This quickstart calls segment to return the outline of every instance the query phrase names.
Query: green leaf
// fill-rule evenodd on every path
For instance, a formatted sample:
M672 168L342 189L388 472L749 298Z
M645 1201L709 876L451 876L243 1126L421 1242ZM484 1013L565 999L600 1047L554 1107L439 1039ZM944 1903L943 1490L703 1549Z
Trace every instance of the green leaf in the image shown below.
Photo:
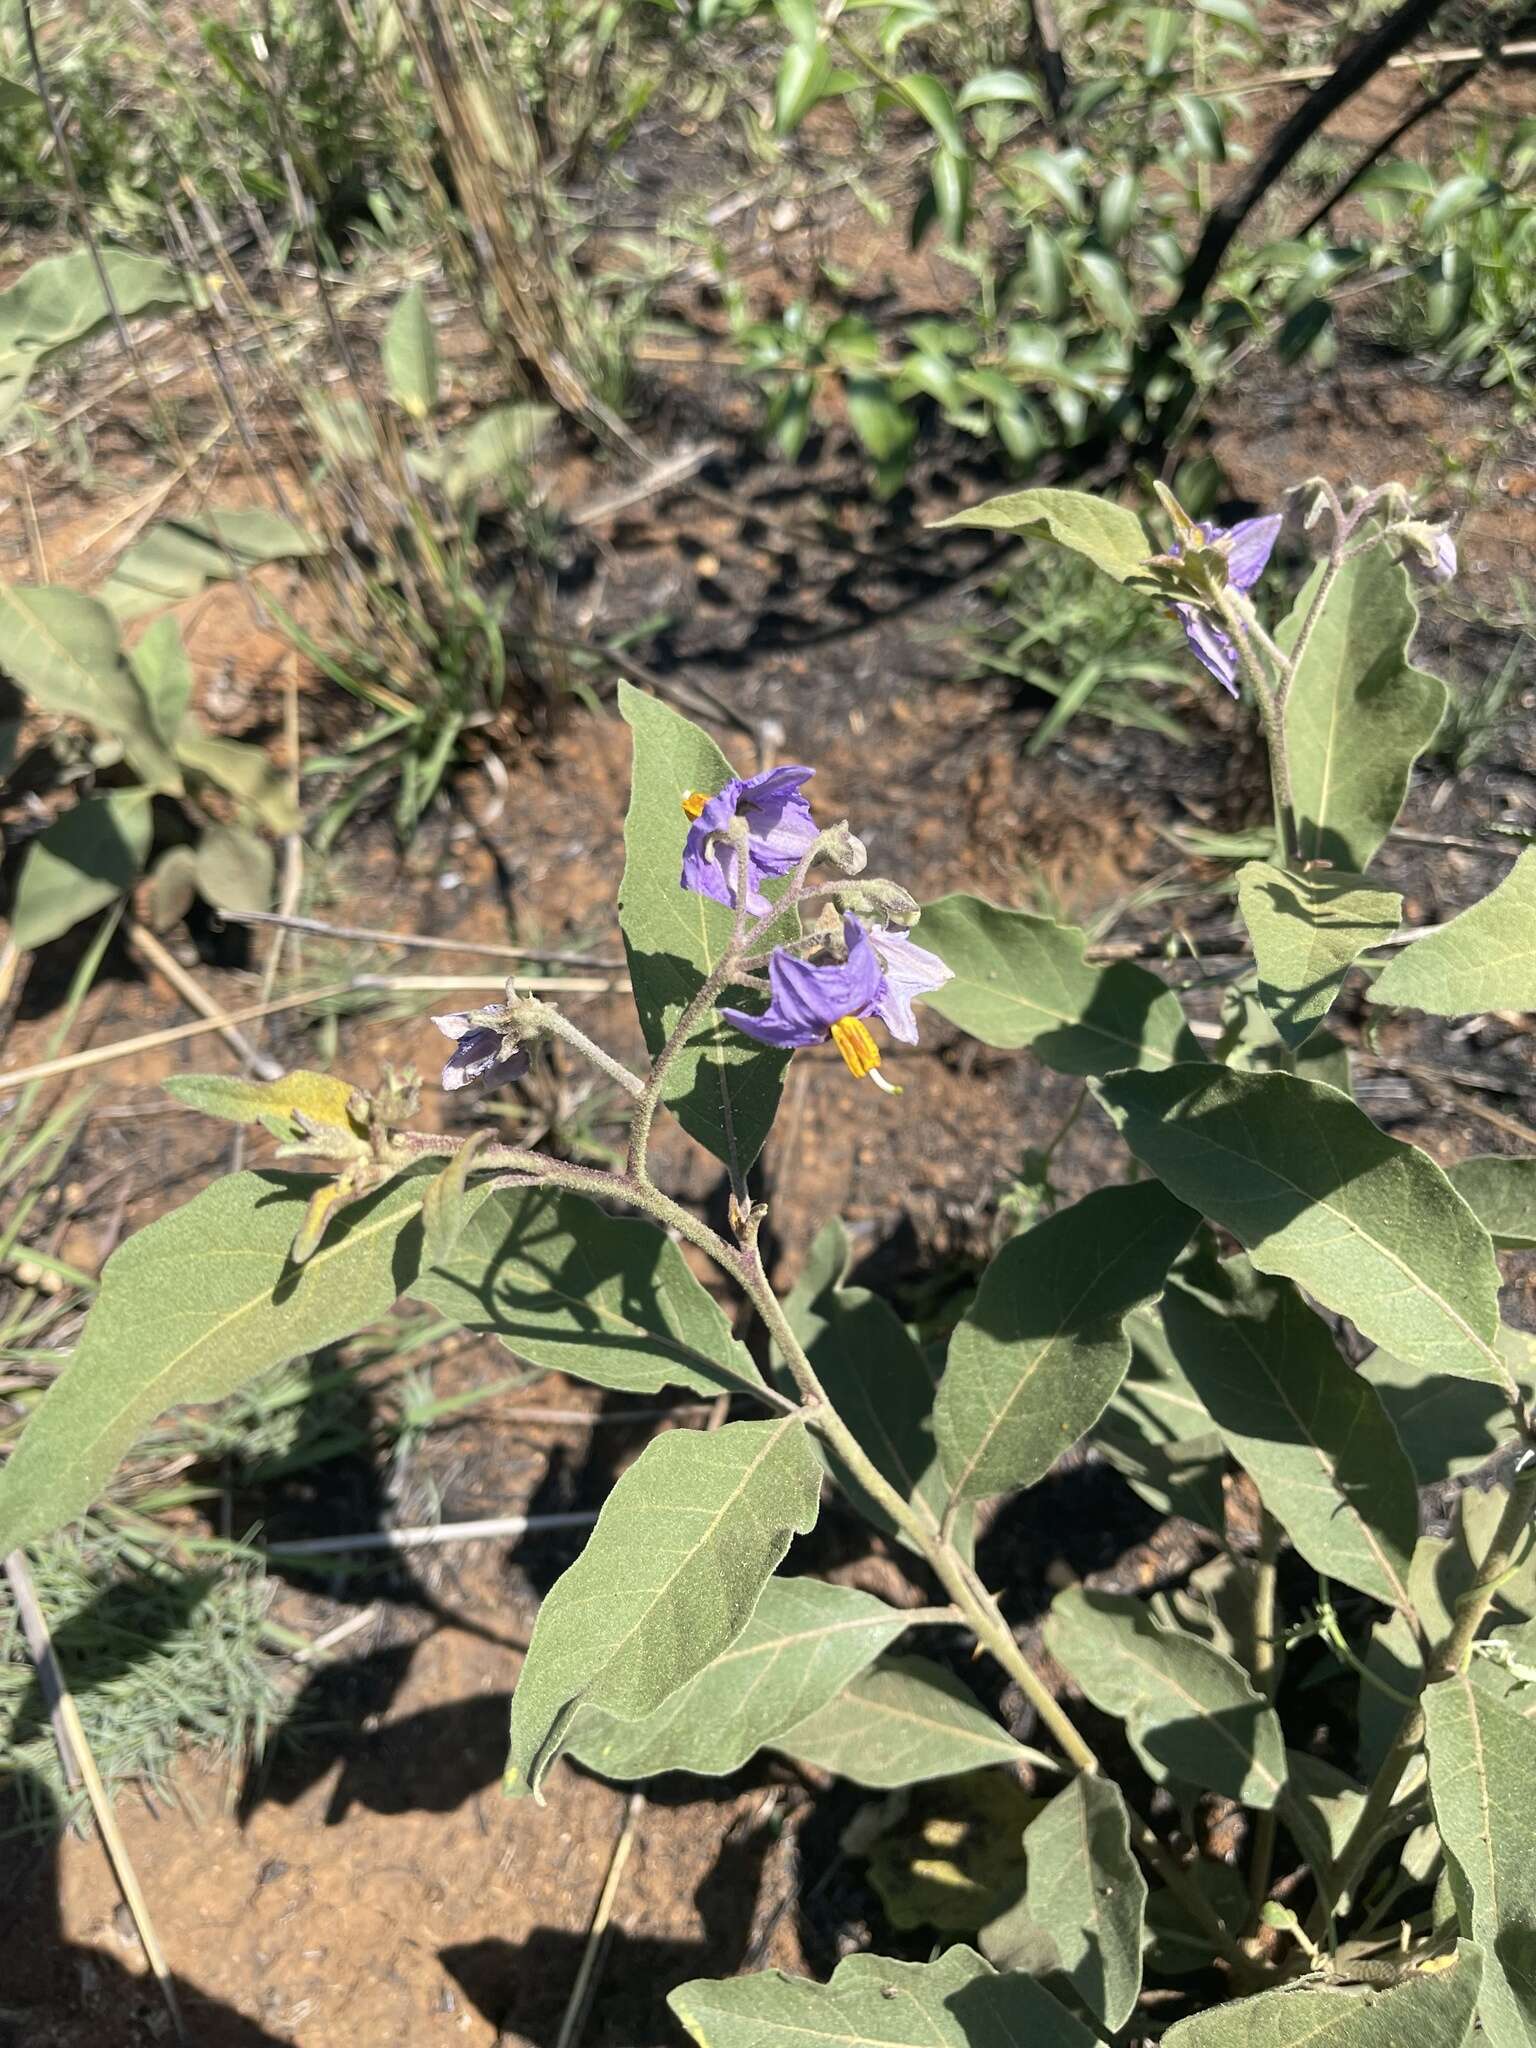
M126 789L84 798L30 844L17 881L11 915L11 939L20 951L35 951L127 892L142 869L151 842L152 820L148 792Z
M955 104L958 111L966 111L976 106L1003 102L1028 104L1040 109L1044 104L1042 92L1036 81L1015 70L1001 69L979 74L968 81L961 91Z
M244 571L276 560L313 557L325 553L325 544L282 516L261 508L219 508L162 522L123 554L99 595L116 619L123 622L201 594L208 584L234 578Z
M581 1556L545 1596L513 1698L506 1790L537 1795L579 1709L593 1705L631 1722L649 1714L739 1637L793 1536L815 1525L822 1471L802 1422L790 1417L758 1423L728 1423L715 1432L674 1430L653 1439L612 1490Z
M792 134L812 108L826 95L834 74L829 54L822 44L793 42L784 51L775 80L774 101L774 124L776 133L782 136Z
M879 465L904 461L915 437L916 425L915 416L893 396L891 383L879 375L848 376L844 382L844 394L850 423L861 444Z
M934 1412L939 1450L953 1499L974 1500L1035 1484L1097 1421L1126 1374L1132 1349L1122 1321L1131 1309L1160 1294L1169 1268L1199 1220L1155 1182L1101 1189L1005 1243L983 1275L975 1301L954 1333Z
M848 1262L847 1236L836 1220L817 1234L799 1281L784 1302L786 1315L837 1411L884 1477L908 1500L923 1500L936 1516L943 1511L946 1493L933 1438L934 1374L890 1303L867 1290L842 1285ZM885 1510L864 1488L829 1445L820 1450L841 1489L864 1517L889 1534L900 1536Z
M1218 164L1226 162L1227 153L1221 115L1211 100L1193 93L1174 94L1173 102L1191 155L1199 162Z
M678 1385L709 1395L763 1384L748 1352L732 1338L725 1314L690 1270L680 1248L648 1220L612 1217L582 1196L566 1191L502 1189L490 1196L462 1231L451 1260L419 1275L410 1294L473 1331L493 1333L529 1363L621 1391L652 1393Z
M1111 502L1081 492L1044 488L999 495L935 523L938 527L969 527L1021 533L1048 540L1085 558L1121 584L1141 576L1155 550L1135 514Z
M1536 1726L1512 1706L1460 1674L1424 1689L1430 1795L1437 1824L1464 1891L1463 1928L1484 1949L1485 1975L1478 2007L1484 2038L1495 2048L1528 2048L1536 2032L1536 1864L1531 1852L1531 1798L1536 1776Z
M1513 869L1491 893L1454 918L1448 925L1415 941L1390 961L1369 992L1373 1004L1416 1009L1441 1016L1461 1016L1485 1010L1536 1012L1536 846L1523 851Z
M302 822L286 773L276 770L260 747L206 734L190 723L183 728L176 742L176 757L182 766L209 778L248 807L268 830L278 834L297 832Z
M1363 1362L1359 1371L1376 1388L1421 1485L1439 1483L1481 1465L1507 1437L1509 1418L1507 1392L1490 1382L1472 1388L1465 1380L1429 1372L1378 1349ZM1502 1326L1495 1341L1514 1382L1529 1396L1536 1384L1536 1338Z
M1351 1093L1349 1049L1327 1028L1315 1028L1302 1044L1292 1049L1281 1036L1256 993L1240 988L1227 988L1221 1004L1222 1035L1211 1048L1214 1059L1237 1070L1256 1073L1289 1072L1338 1090L1346 1095Z
M907 1627L905 1614L862 1592L808 1578L772 1578L745 1629L728 1648L642 1720L623 1720L590 1705L576 1715L567 1744L567 1754L604 1776L626 1782L674 1770L715 1777L734 1771L777 1735L824 1707Z
M181 789L177 767L158 734L151 708L140 685L122 659L116 624L104 606L94 599L60 587L0 586L0 669L9 674L39 709L56 715L82 719L122 742L130 760L147 782L170 791Z
M1350 1317L1365 1336L1426 1369L1508 1384L1507 1368L1495 1350L1499 1272L1487 1234L1438 1167L1422 1152L1387 1136L1348 1098L1329 1087L1284 1074L1254 1075L1221 1068L1183 1066L1158 1074L1116 1074L1096 1085L1133 1152L1182 1200L1238 1237L1260 1270L1291 1278L1327 1307Z
M948 90L938 78L929 73L913 73L903 77L900 82L902 96L930 127L946 151L962 160L967 154L966 140L957 117L955 105Z
M436 341L424 288L418 283L407 288L392 310L381 341L381 363L391 397L412 420L423 421L435 410L439 395L439 368Z
M1093 2035L1041 1986L1022 1974L998 1975L972 1949L959 1945L929 1963L898 1962L865 1953L843 1959L825 1986L775 1972L685 1983L669 1994L668 2003L698 2048L885 2048L1021 2048L1093 2048Z
M1163 1298L1163 1322L1178 1361L1231 1451L1256 1483L1262 1500L1316 1570L1391 1605L1411 1611L1407 1572L1418 1533L1418 1495L1412 1468L1374 1387L1355 1372L1339 1351L1330 1332L1289 1284L1258 1284L1245 1260L1226 1268L1235 1285L1234 1299L1219 1302L1176 1280Z
M1008 1049L1029 1047L1049 1066L1071 1074L1096 1075L1127 1066L1161 1067L1201 1057L1177 998L1148 972L1126 961L1098 967L1084 961L1085 933L1027 913L1005 910L968 895L951 894L926 907L921 922L922 943L949 965L955 978L925 999L932 1008L984 1043Z
M512 403L493 407L463 427L443 437L440 476L443 491L452 504L459 505L487 484L499 484L509 496L526 485L529 468L540 444L557 417L557 409L547 405Z
M144 916L151 929L159 933L167 932L185 917L196 897L194 852L190 846L180 844L168 848L160 855L151 868L144 897Z
M1402 900L1398 893L1372 889L1359 876L1327 872L1306 876L1289 873L1262 861L1243 866L1237 877L1239 907L1253 943L1259 978L1259 998L1284 1042L1293 1049L1306 1042L1329 1009L1350 967L1362 951L1392 935L1401 919Z
M1536 1250L1536 1157L1508 1157L1500 1155L1482 1155L1461 1162L1447 1169L1452 1184L1478 1217L1499 1249Z
M6 1550L44 1537L91 1507L125 1453L156 1418L174 1405L220 1399L261 1371L346 1337L383 1317L415 1277L421 1246L419 1215L429 1172L413 1172L345 1210L302 1272L291 1263L290 1248L310 1197L323 1183L315 1177L261 1171L229 1176L134 1235L110 1258L78 1347L31 1417L0 1477L0 1537Z
M1418 618L1405 568L1375 548L1343 567L1333 583L1287 698L1284 720L1300 857L1354 873L1363 873L1395 821L1405 795L1413 763L1434 736L1445 711L1444 683L1411 665L1408 650ZM1283 651L1291 651L1324 572L1317 571L1275 636Z
M0 294L0 385L9 385L12 405L19 400L34 369L54 354L85 339L110 322L114 305L125 321L143 312L176 308L186 303L186 283L172 265L123 250L79 248L66 255L45 258L34 264ZM100 279L104 271L111 294L110 301Z
M1444 1957L1421 1969L1406 1963L1403 1980L1383 1990L1288 1987L1214 2007L1176 2024L1162 2037L1167 2048L1405 2048L1461 2048L1471 2030L1484 1965L1477 1951L1462 1943L1453 1968Z
M1033 1923L1052 1939L1061 1965L1078 1997L1110 2034L1128 2021L1141 1988L1146 1885L1130 1848L1128 1813L1120 1789L1104 1777L1082 1772L1069 1782L1026 1829L1023 1841L1029 1870L1024 1905ZM987 1929L989 1954L1007 1922L1007 1915Z
M1222 1440L1173 1355L1156 1309L1141 1309L1127 1316L1125 1328L1131 1340L1131 1363L1126 1376L1096 1426L1094 1436L1102 1452L1140 1496L1164 1514L1177 1514L1203 1528L1222 1529L1226 1517L1222 1481L1226 1460Z
M148 702L157 734L166 747L174 749L191 704L195 680L177 619L168 615L154 622L140 637L128 654L129 665Z
M1424 237L1430 237L1471 213L1495 202L1503 196L1500 186L1494 181L1480 174L1468 172L1451 178L1441 187L1422 218L1420 229Z
M770 1746L800 1762L811 1764L869 1788L888 1789L966 1772L991 1763L1016 1763L1032 1755L977 1705L964 1686L944 1668L921 1656L885 1656L849 1683L833 1701L775 1738Z
M196 883L200 894L216 908L237 911L264 911L271 906L275 880L275 859L270 845L242 827L223 825L207 828L196 847Z
M1045 1644L1097 1707L1124 1719L1133 1748L1155 1779L1168 1776L1262 1809L1273 1808L1282 1796L1285 1778L1284 1742L1278 1719L1234 1661L1188 1635L1160 1629L1140 1601L1071 1587L1056 1598L1046 1623Z
M301 1144L307 1134L302 1121L361 1140L364 1128L354 1117L349 1106L355 1093L351 1083L339 1077L298 1069L265 1083L234 1076L207 1074L186 1074L169 1077L161 1085L174 1099L200 1113L242 1124L258 1124L283 1143Z
M20 111L41 110L43 102L35 92L24 84L7 76L0 76L0 113L8 114Z
M656 1055L729 939L732 913L723 905L682 889L678 880L688 825L681 801L689 791L717 792L733 775L729 762L700 729L656 699L623 683L619 693L620 710L634 732L634 772L625 830L626 858L618 906L636 1004L649 1051ZM741 1180L761 1149L776 1112L788 1055L749 1041L712 1013L695 1029L671 1066L663 1099L687 1131ZM720 999L736 1006L746 993L735 989Z

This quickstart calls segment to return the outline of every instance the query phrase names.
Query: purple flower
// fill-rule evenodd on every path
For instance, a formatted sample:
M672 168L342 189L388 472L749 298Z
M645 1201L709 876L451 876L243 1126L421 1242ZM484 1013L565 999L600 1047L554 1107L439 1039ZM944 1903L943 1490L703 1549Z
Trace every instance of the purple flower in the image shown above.
M1282 515L1268 515L1239 522L1229 529L1206 524L1200 530L1205 543L1226 543L1229 587L1246 594L1257 582L1266 567L1283 522ZM1228 631L1209 613L1189 603L1175 602L1172 607L1198 660L1230 694L1237 696L1238 651ZM1177 543L1171 552L1180 552Z
M851 913L843 918L847 960L816 965L778 947L769 959L770 1005L759 1016L723 1007L720 1014L738 1029L764 1043L787 1050L832 1040L855 1078L872 1078L885 1092L900 1093L879 1073L880 1053L864 1019L874 1015L887 1019L886 1006L893 998L872 937ZM895 998L898 1017L906 997Z
M758 916L772 908L759 886L764 879L788 875L815 840L818 831L801 787L815 771L800 765L786 765L752 777L731 779L713 798L693 791L683 798L684 811L693 822L685 843L680 886L732 906L737 856L730 842L721 836L738 815L746 821L750 833L747 851L747 910Z
M875 1011L894 1038L913 1045L919 1041L912 1000L940 988L954 975L941 959L915 944L907 932L898 928L871 927L867 933L885 976L885 993L877 1003Z
M1437 583L1447 583L1456 576L1458 569L1457 551L1454 539L1448 528L1441 528L1434 531L1432 554L1432 565L1429 570L1431 580Z
M530 1065L529 1052L492 1025L474 1022L476 1012L438 1014L431 1019L443 1035L455 1042L455 1049L442 1070L442 1087L449 1092L486 1079L497 1084L526 1075Z

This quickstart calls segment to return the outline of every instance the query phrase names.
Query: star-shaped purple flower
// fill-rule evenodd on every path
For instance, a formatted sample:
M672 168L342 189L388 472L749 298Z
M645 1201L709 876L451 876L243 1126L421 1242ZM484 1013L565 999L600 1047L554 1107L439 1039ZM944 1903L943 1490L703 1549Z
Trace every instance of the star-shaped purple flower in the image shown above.
M1206 543L1227 542L1229 586L1245 595L1257 582L1266 567L1283 522L1283 515L1270 515L1240 521L1229 529L1206 524L1200 530ZM1172 607L1198 660L1230 694L1237 696L1238 651L1230 635L1211 613L1177 600Z
M758 916L772 908L761 890L762 880L787 875L817 838L817 828L802 789L814 771L802 765L785 765L748 778L734 778L711 798L694 791L684 798L683 808L693 822L685 843L680 886L732 907L737 856L729 841L721 837L734 818L740 815L750 828L747 855L747 910Z
M917 1033L911 1006L913 997L943 984L951 975L942 963L896 931L870 932L851 914L844 917L845 961L815 964L779 947L768 962L771 1002L759 1016L724 1007L720 1014L738 1029L764 1043L789 1050L831 1040L856 1078L870 1077L887 1092L896 1092L879 1072L880 1054L865 1019L878 1017L897 1038L916 1043Z
M450 1092L475 1082L490 1081L496 1084L521 1077L529 1071L530 1058L526 1049L489 1024L474 1022L474 1012L438 1014L431 1019L442 1034L455 1042L455 1049L442 1070L442 1087Z

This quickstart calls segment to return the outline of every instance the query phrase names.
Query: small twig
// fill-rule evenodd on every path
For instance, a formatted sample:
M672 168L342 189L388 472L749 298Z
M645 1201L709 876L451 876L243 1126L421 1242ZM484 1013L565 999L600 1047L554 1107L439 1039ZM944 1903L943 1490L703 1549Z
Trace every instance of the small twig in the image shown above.
M262 1051L229 1022L226 1013L151 931L131 918L125 921L124 936L130 950L171 986L174 991L216 1029L235 1054L260 1079L268 1082L281 1076L283 1065ZM263 1000L269 999L269 990L263 989Z
M6 1558L5 1571L16 1605L28 1651L34 1663L67 1779L85 1787L100 1834L179 2042L187 2040L174 1983L109 1798L90 1749L77 1706L69 1690L54 1647L47 1619L37 1598L25 1553L19 1547Z
M299 1665L324 1661L330 1652L342 1642L349 1639L378 1619L380 1608L375 1604L355 1613L292 1653L292 1661Z
M555 2048L575 2048L584 2024L605 1946L605 1938L624 1871L631 1854L641 1814L645 1807L645 1795L638 1790L629 1794L622 1825L592 1919L579 1968L557 2036Z
M227 924L274 926L327 939L374 943L408 949L448 951L506 960L534 960L589 969L623 969L624 961L538 947L515 946L412 933L401 933L360 926L331 924L316 918L281 913L221 911L220 921Z
M720 441L712 441L657 460L638 479L585 501L565 515L566 524L577 527L592 526L672 489L696 476L725 447Z
M593 1525L598 1517L596 1509L529 1516L518 1515L444 1524L358 1532L354 1534L269 1543L259 1546L262 1555L287 1558L337 1555L355 1551L402 1551L460 1542L475 1542Z
M454 976L362 974L353 977L348 985L350 989L432 993L459 990L504 990L506 978L483 975ZM591 977L530 976L518 978L519 990L590 994L602 994L626 991L629 985L627 979L602 979Z

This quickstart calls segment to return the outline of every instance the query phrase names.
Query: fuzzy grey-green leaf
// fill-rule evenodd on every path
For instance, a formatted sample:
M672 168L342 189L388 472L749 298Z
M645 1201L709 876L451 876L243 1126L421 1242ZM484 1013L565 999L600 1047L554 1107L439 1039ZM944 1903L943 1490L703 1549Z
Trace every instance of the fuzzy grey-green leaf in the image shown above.
M414 283L401 296L390 314L381 342L381 361L390 394L412 420L423 421L437 407L439 378L436 340L423 287Z
M592 1705L629 1721L648 1715L738 1638L795 1533L806 1533L816 1521L822 1472L802 1421L789 1416L775 1421L728 1423L713 1433L679 1430L655 1437L612 1489L582 1556L557 1582L541 1606L513 1700L507 1790L538 1793L580 1707Z
M966 527L1015 532L1046 540L1084 557L1117 582L1126 583L1142 573L1154 550L1136 514L1103 498L1075 491L1045 488L1002 494L934 523L940 527Z
M1536 1858L1532 1854L1531 1801L1536 1778L1536 1725L1462 1673L1425 1687L1423 1694L1431 1801L1444 1844L1463 1880L1470 1903L1470 1921L1463 1930L1482 1946L1486 1964L1478 2015L1491 2048L1527 2048L1536 2035L1536 1989L1529 1966L1536 1948Z
M1407 2048L1462 2048L1472 2029L1484 1964L1477 1950L1461 1943L1454 1966L1441 1957L1430 1970L1407 1967L1402 1981L1384 1990L1289 1987L1219 2005L1176 2024L1162 2037L1166 2048Z
M504 1189L491 1194L466 1223L447 1262L420 1273L410 1294L472 1330L495 1333L515 1354L537 1365L622 1391L652 1393L676 1385L709 1395L763 1384L749 1353L733 1338L723 1311L691 1271L679 1247L648 1220L612 1217L580 1195L565 1191Z
M824 1706L908 1626L903 1612L854 1589L807 1578L774 1578L769 1580L746 1628L727 1649L641 1721L626 1721L595 1707L583 1707L572 1724L566 1751L578 1761L607 1777L626 1782L673 1770L717 1777L735 1770L762 1746Z
M659 1050L729 940L732 914L721 904L681 888L679 877L688 824L681 802L690 791L716 792L732 777L731 765L701 730L657 700L621 683L619 706L635 737L632 793L625 828L626 859L620 890L620 916L637 1009L651 1055ZM663 1099L688 1133L742 1178L761 1149L776 1112L788 1055L748 1040L712 1013L698 1025L672 1064ZM746 992L736 989L720 999L738 1006Z
M150 800L145 790L114 790L82 799L30 844L16 884L12 907L11 938L18 949L29 952L51 941L131 889L147 857L152 831Z
M1357 875L1325 872L1300 876L1261 861L1241 868L1237 878L1239 907L1253 943L1258 973L1258 997L1286 1045L1294 1049L1306 1042L1328 1011L1348 971L1363 950L1393 934L1401 918L1402 900L1398 893L1371 888Z
M1096 1422L1127 1372L1132 1347L1122 1325L1127 1312L1160 1293L1170 1265L1197 1225L1198 1218L1155 1181L1101 1189L1007 1242L984 1273L975 1301L955 1331L935 1407L935 1426L944 1472L954 1499L973 1500L1032 1484Z
M816 1765L864 1786L887 1789L961 1773L992 1763L1019 1762L1029 1753L979 1707L966 1689L941 1666L924 1657L886 1655L853 1680L826 1706L778 1735L770 1746L797 1760Z
M304 1268L295 1269L288 1253L318 1179L263 1170L220 1179L189 1202L130 1237L108 1262L79 1345L29 1420L15 1452L0 1472L0 1539L6 1550L49 1534L91 1507L122 1457L154 1419L174 1405L218 1399L268 1367L340 1339L382 1318L415 1277L421 1247L420 1208L430 1173L414 1172L344 1211Z
M1116 1073L1097 1086L1132 1150L1186 1203L1236 1235L1260 1270L1292 1278L1326 1306L1350 1317L1367 1337L1426 1369L1509 1385L1508 1370L1497 1351L1499 1273L1488 1234L1428 1155L1385 1134L1348 1098L1329 1087L1284 1074L1257 1075L1207 1066L1180 1066L1160 1074Z
M171 791L180 790L177 766L159 735L148 699L121 654L116 624L103 604L81 593L54 586L0 586L0 671L10 675L39 708L56 715L82 719L121 742L129 758L148 782Z
M1461 1162L1447 1169L1449 1179L1483 1224L1497 1249L1536 1250L1536 1156L1481 1155Z
M958 1945L930 1963L911 1963L861 1953L841 1960L827 1985L775 1972L685 1983L669 1994L668 2004L699 2048L868 2048L1021 2048L1092 2048L1094 2036L1039 1984L1018 1972L999 1976L974 1950Z
M1128 1812L1119 1788L1103 1776L1081 1772L1060 1791L1024 1832L1028 1872L1025 1905L1034 1923L1052 1939L1061 1965L1078 1996L1110 2034L1127 2022L1140 1991L1147 1887L1130 1848Z
M1166 1775L1262 1809L1275 1807L1284 1790L1285 1758L1280 1722L1234 1661L1191 1636L1159 1628L1140 1601L1071 1587L1055 1599L1046 1624L1045 1643L1095 1705L1124 1719L1133 1745L1154 1777Z
M1261 1498L1309 1563L1330 1577L1411 1613L1407 1571L1418 1533L1418 1499L1413 1470L1376 1389L1346 1362L1328 1329L1287 1282L1259 1283L1244 1260L1228 1268L1238 1277L1235 1298L1221 1302L1175 1280L1162 1305L1163 1323L1179 1363L1232 1452L1257 1485Z
M1496 888L1441 928L1426 935L1398 954L1375 981L1370 993L1373 1004L1414 1009L1442 1016L1462 1016L1485 1010L1536 1012L1536 846L1526 849Z
M1096 1075L1124 1067L1161 1067L1202 1057L1176 997L1147 971L1125 961L1099 967L1084 961L1085 933L1027 913L1003 909L966 894L951 894L926 907L921 921L921 942L949 966L955 978L926 998L928 1005L983 1043L1007 1049L1029 1047L1045 1064L1074 1075Z
M1359 1371L1376 1389L1421 1485L1435 1484L1481 1465L1507 1437L1510 1404L1505 1390L1491 1382L1474 1386L1450 1375L1431 1373L1378 1349L1364 1360ZM1494 1340L1514 1382L1529 1400L1536 1385L1536 1338L1503 1325Z
M1354 873L1363 872L1391 828L1403 801L1413 763L1433 738L1445 711L1444 683L1411 665L1408 650L1418 618L1406 570L1381 548L1373 548L1338 571L1287 697L1284 719L1299 855ZM1293 611L1276 629L1276 641L1286 653L1294 647L1324 572L1320 568L1304 589Z

